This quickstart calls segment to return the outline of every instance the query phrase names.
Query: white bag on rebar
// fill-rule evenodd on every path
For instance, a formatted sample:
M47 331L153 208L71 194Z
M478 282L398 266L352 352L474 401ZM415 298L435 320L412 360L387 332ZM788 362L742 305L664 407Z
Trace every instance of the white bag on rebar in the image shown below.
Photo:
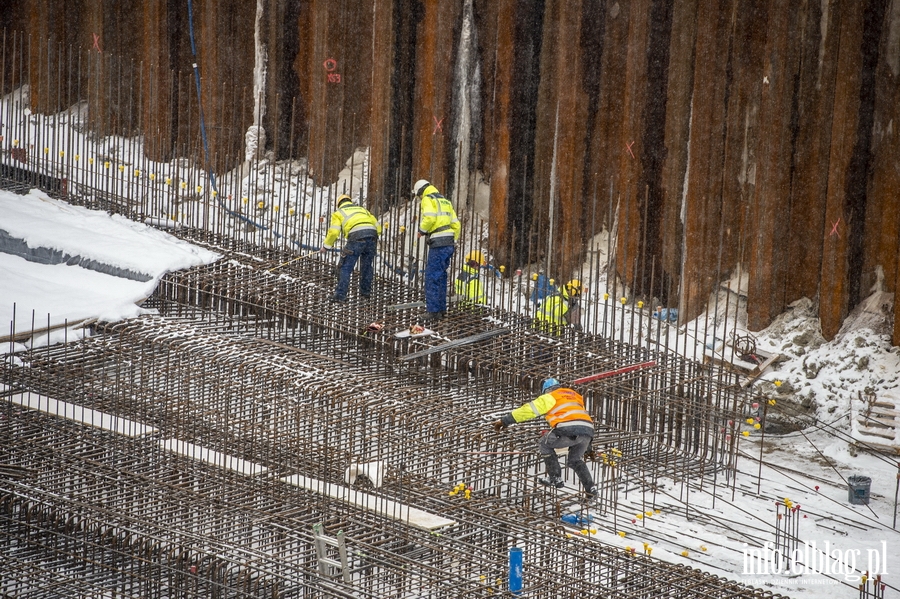
M371 483L374 488L378 488L382 485L383 479L383 461L375 461L366 463L355 463L350 465L345 472L345 482L350 485L354 485L359 476L364 476Z

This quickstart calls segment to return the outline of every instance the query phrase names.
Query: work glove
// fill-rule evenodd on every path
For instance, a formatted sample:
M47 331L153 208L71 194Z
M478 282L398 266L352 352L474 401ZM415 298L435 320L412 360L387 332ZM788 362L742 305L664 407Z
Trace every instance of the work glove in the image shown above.
M496 420L492 425L496 432L501 432L507 428L507 425L501 420Z

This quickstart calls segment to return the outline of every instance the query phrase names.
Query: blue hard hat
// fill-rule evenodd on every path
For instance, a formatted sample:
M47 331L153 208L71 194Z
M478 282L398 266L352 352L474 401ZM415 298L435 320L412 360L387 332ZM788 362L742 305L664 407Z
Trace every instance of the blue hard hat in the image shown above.
M546 393L553 390L557 388L562 384L556 379L551 377L544 380L542 386L542 393Z

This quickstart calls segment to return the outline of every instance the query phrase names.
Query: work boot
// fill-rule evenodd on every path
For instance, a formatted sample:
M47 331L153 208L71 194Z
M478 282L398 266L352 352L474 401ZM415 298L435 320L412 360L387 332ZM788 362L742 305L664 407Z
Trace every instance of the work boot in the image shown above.
M422 319L424 324L434 323L438 321L442 318L442 312L426 312Z
M596 496L597 491L589 468L585 462L581 462L574 470L582 486L582 487L589 496Z
M563 480L559 477L551 476L538 479L539 484L550 487L557 488L562 488L565 484Z
M347 303L347 299L345 298L341 298L334 296L333 296L329 298L329 302L332 303Z
M539 479L538 482L543 485L549 487L560 488L564 486L561 469L557 455L555 453L542 456L546 465L547 477Z

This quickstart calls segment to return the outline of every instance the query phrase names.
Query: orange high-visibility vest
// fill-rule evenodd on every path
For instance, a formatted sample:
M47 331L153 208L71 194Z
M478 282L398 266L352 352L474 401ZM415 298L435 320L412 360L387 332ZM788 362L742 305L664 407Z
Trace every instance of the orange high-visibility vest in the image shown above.
M585 408L583 397L574 390L566 388L559 388L548 393L556 400L555 404L544 416L548 423L553 427L565 422L584 421L591 423L593 422Z

